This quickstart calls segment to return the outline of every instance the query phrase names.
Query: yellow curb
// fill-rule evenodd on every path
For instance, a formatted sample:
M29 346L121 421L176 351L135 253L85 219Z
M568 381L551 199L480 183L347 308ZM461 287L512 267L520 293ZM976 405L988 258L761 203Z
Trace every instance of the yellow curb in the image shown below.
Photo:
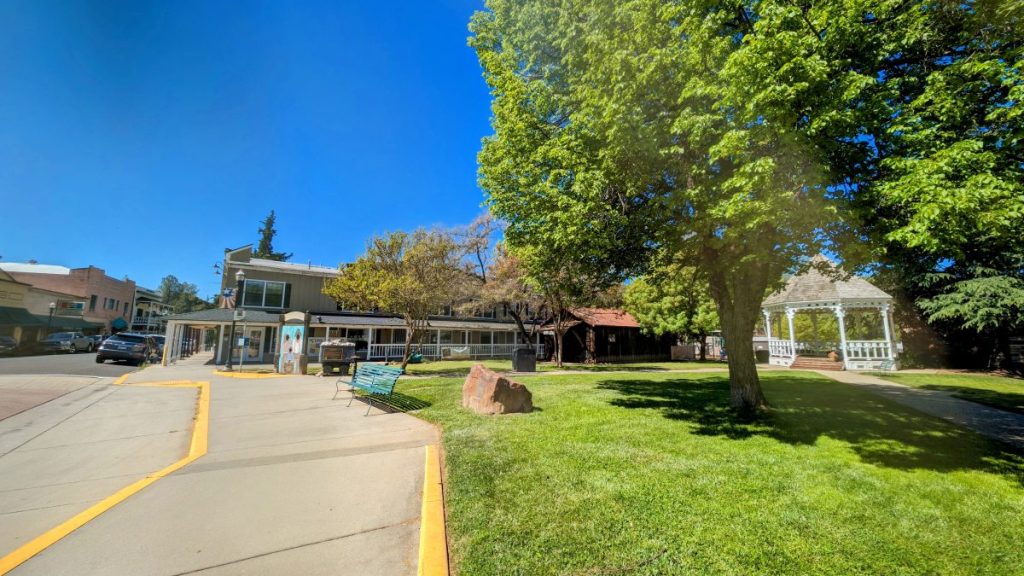
M426 450L424 483L422 505L418 572L418 576L449 576L448 554L445 527L444 505L438 445L427 445Z
M243 379L252 379L275 378L286 377L290 375L283 374L269 373L243 372L236 372L234 371L230 372L216 370L212 373L217 376L223 377Z
M113 383L115 385L122 385L127 379L130 375L130 372L129 374L125 374L117 378Z
M199 390L191 442L188 455L174 463L127 486L23 545L0 559L0 576L6 574L29 559L69 534L149 485L183 467L206 454L208 442L210 394L208 382L175 381L163 383L141 383L132 386L171 387L193 387ZM118 378L115 384L121 385L128 375Z

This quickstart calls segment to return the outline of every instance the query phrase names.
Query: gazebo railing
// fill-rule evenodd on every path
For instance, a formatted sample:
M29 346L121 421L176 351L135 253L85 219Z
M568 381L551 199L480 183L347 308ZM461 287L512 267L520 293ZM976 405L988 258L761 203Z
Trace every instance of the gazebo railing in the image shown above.
M793 357L793 352L792 343L788 340L775 339L773 338L769 340L769 350L771 356L780 357Z
M847 341L847 352L846 359L851 360L882 360L892 358L890 347L887 341L872 340L870 341Z

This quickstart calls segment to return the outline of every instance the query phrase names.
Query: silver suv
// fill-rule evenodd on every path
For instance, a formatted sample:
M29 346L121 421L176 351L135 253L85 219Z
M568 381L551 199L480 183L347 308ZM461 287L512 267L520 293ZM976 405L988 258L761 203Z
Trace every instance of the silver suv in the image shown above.
M48 335L41 343L43 350L53 352L67 352L71 353L84 352L91 352L94 348L94 342L88 337L79 332L60 332Z

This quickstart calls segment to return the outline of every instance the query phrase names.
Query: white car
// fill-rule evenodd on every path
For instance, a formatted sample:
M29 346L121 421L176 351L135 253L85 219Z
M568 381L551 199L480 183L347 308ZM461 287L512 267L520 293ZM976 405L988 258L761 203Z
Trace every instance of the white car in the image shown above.
M79 332L60 332L48 335L41 343L44 351L77 353L78 352L92 352L94 348L94 342L88 337Z

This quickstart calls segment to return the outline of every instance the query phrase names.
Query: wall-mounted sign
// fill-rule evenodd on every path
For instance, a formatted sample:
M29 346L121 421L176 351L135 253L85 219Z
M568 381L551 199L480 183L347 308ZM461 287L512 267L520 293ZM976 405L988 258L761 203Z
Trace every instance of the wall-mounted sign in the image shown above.
M54 315L57 316L82 316L85 309L85 301L57 300Z

